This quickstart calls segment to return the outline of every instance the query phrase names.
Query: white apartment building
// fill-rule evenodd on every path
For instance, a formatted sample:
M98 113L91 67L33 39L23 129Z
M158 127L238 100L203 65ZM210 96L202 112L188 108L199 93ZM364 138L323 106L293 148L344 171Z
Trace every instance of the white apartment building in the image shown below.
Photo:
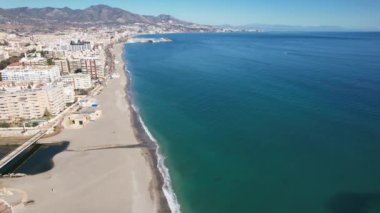
M72 51L82 51L91 50L91 46L90 42L84 41L77 40L79 41L77 42L71 41L70 43L69 50Z
M59 66L23 66L11 67L9 66L5 69L0 71L2 81L30 81L37 82L35 81L53 82L60 79L60 71L58 67Z
M63 76L62 79L63 82L66 83L73 85L74 89L82 89L86 90L91 88L93 85L91 80L91 76L87 74L79 73L74 73L76 74L71 74Z
M70 103L74 103L75 101L75 95L74 86L71 84L64 84L63 90L64 96L64 100L66 104Z
M65 103L63 89L63 84L60 82L30 89L24 89L16 91L0 91L0 120L19 118L23 118L27 119L38 118L43 116L46 110L53 115L56 115L63 111L65 107Z
M43 89L47 95L48 97L48 109L51 114L56 115L60 113L60 112L64 110L66 104L64 99L63 84L62 82L56 82L56 83L48 85Z

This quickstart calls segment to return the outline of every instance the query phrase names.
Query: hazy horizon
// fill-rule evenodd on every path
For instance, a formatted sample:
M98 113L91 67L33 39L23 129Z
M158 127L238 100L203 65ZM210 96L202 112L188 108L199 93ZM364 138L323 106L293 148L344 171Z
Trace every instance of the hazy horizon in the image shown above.
M102 4L120 8L135 13L143 15L151 15L168 14L180 19L197 23L211 25L231 25L238 26L254 24L269 25L280 25L309 27L322 26L334 26L353 29L380 30L380 13L376 12L380 10L380 1L368 0L363 1L355 0L339 0L311 2L308 0L301 0L283 1L279 0L261 1L252 2L248 0L227 1L221 2L214 0L210 0L204 1L196 0L189 2L173 2L169 0L156 1L152 0L136 1L138 0L130 0L126 2L119 0L112 0L107 2L96 0L86 0L78 2L71 0L64 1L50 0L41 0L37 2L32 2L24 0L15 0L11 2L3 0L0 0L1 8L32 7L30 8L52 7L56 7L60 8L67 7L74 9L83 9L93 5Z

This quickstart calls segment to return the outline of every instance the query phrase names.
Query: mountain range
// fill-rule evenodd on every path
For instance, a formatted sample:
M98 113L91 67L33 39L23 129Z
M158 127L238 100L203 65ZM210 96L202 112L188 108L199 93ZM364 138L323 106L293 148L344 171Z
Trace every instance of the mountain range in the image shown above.
M34 8L24 7L8 9L0 9L0 25L18 28L35 28L35 30L40 29L52 29L64 27L84 27L104 25L111 26L117 26L135 24L140 23L138 24L154 25L179 26L191 29L194 28L208 28L208 26L195 24L177 19L169 15L164 15L152 16L135 14L125 10L104 5L94 5L96 6L91 6L85 9L72 9L67 7L61 8L46 7L44 8Z

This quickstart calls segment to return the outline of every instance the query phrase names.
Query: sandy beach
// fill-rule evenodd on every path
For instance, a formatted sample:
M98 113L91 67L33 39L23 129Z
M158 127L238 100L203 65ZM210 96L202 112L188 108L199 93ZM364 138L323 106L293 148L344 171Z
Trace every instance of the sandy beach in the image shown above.
M23 201L30 200L35 201L28 205L20 204L14 208L15 212L142 212L166 212L167 210L163 201L160 182L153 165L155 160L148 151L141 147L141 143L135 135L136 131L133 124L132 114L128 106L125 89L128 81L124 71L123 56L123 44L116 44L113 50L116 57L116 72L120 74L120 78L111 79L100 95L96 96L103 114L101 119L91 123L81 130L65 130L60 134L54 137L46 139L40 142L47 143L67 141L71 143L66 150L58 154L53 158L54 166L51 170L41 174L19 178L0 180L1 186L18 191L23 197Z

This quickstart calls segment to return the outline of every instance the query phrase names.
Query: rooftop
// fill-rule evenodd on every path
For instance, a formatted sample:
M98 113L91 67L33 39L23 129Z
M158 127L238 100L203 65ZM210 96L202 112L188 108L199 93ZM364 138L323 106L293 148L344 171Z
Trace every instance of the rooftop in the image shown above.
M79 40L77 42L73 41L70 42L70 45L82 45L89 44L91 43L87 41L83 41Z
M0 72L11 71L23 72L34 71L48 71L53 69L56 68L58 69L58 66L52 65L34 66L26 66L23 64L18 62L10 65L8 67L1 71Z

